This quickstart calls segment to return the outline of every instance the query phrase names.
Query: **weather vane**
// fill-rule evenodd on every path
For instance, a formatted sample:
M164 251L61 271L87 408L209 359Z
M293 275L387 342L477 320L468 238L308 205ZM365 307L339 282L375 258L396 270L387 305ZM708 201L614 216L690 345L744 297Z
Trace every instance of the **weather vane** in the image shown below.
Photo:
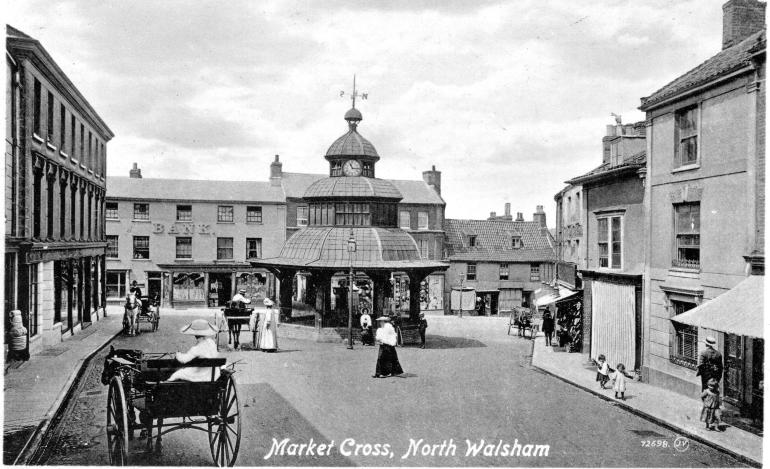
M368 93L361 92L361 93L357 92L356 87L356 82L355 75L354 73L353 82L353 90L351 95L350 95L352 102L352 107L355 108L355 102L357 97L359 97L363 100L369 99L368 98ZM345 95L345 91L341 90L339 96L342 97Z

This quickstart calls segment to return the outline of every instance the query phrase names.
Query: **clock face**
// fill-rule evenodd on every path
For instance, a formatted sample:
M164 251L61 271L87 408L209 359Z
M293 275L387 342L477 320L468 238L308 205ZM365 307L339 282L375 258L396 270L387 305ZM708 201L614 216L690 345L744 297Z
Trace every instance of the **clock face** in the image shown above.
M347 176L359 176L362 171L361 163L356 160L349 160L344 163L343 168L343 174Z

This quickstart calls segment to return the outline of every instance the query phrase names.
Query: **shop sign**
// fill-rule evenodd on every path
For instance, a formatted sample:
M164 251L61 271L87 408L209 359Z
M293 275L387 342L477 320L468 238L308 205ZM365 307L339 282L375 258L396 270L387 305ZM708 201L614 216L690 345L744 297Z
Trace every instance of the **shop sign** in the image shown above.
M209 224L176 223L170 224L166 230L166 225L160 223L153 223L153 234L159 234L166 233L172 235L180 235L190 234L188 235L197 234L208 235L212 234L211 229Z

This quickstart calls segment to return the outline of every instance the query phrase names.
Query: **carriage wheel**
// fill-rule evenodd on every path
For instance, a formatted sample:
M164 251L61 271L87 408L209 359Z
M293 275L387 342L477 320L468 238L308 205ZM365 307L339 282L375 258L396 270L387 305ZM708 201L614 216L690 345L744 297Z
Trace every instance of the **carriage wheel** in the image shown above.
M239 450L241 427L241 421L239 413L239 404L233 375L229 375L224 389L221 394L220 412L218 416L208 417L208 434L211 453L215 463L220 467L229 467L234 465Z
M127 404L122 381L120 376L114 376L110 381L108 393L107 414L107 424L106 428L108 444L109 461L111 465L117 465L121 466L128 465L128 433Z

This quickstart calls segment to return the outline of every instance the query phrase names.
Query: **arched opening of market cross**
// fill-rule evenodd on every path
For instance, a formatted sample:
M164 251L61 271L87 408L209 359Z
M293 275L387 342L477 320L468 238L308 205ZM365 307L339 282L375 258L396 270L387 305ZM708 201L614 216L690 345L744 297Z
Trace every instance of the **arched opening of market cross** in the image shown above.
M252 266L269 269L279 281L278 301L282 321L312 324L316 329L345 327L348 322L348 287L352 270L354 289L352 297L355 325L364 308L368 308L373 318L386 315L402 318L406 325L418 321L421 303L427 306L434 300L423 282L430 273L448 270L448 263L423 258L416 242L410 234L398 227L398 202L404 197L390 181L375 178L375 164L380 158L372 144L357 132L357 127L362 118L361 113L354 107L344 115L350 129L329 147L325 157L329 164L329 177L317 180L305 191L303 198L308 207L308 225L295 232L284 244L278 257L250 261Z

